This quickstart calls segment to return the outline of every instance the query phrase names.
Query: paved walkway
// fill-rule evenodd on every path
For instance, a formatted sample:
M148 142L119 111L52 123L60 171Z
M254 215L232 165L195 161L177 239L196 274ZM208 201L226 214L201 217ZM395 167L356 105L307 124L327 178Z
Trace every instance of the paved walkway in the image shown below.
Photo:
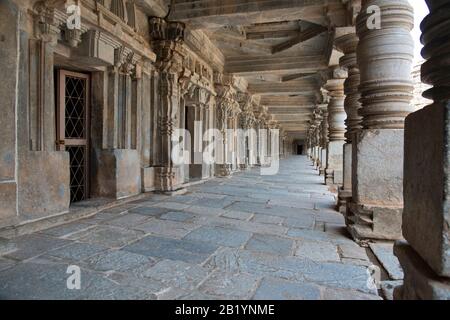
M230 179L214 179L203 184L191 187L186 195L174 196L150 195L146 198L103 211L92 217L15 239L17 250L0 257L0 298L55 299L381 299L367 285L367 267L370 263L365 250L348 238L345 231L343 217L332 209L335 198L322 183L323 178L319 176L305 156L296 156L282 161L279 174L274 176L261 176L258 169L236 174ZM67 290L68 268L72 264L81 269L80 290Z

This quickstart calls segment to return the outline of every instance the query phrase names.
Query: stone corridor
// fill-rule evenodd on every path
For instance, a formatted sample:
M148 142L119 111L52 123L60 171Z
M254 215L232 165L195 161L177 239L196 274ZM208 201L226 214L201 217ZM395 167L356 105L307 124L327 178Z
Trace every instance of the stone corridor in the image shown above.
M216 178L189 188L185 195L167 196L153 194L98 213L91 217L13 239L9 251L0 257L0 299L16 298L21 299L381 299L377 291L369 289L367 268L374 259L369 248L361 248L346 235L344 217L334 210L335 194L329 192L318 172L306 156L295 156L281 160L279 174L272 176L260 176L258 168L238 173L230 178ZM69 290L66 286L68 265L75 265L81 268L81 289ZM390 276L383 273L382 277L388 281Z

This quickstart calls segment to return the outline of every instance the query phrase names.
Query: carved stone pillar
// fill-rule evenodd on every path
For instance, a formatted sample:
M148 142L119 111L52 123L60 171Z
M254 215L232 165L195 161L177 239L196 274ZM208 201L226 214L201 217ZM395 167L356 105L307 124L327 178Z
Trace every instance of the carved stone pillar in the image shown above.
M313 122L311 127L312 129L312 133L314 145L313 150L313 158L314 164L317 169L320 167L321 163L321 125L323 118L322 113L318 106L317 106L315 110L314 109Z
M252 141L251 130L253 126L254 120L253 108L252 103L252 96L246 93L242 93L239 98L240 106L240 113L239 118L241 131L239 131L238 143L240 163L240 169L244 170L248 169L250 162L250 157L251 145Z
M328 120L328 106L327 104L323 104L319 106L322 111L323 118L321 128L321 135L320 139L321 151L321 164L319 168L319 171L320 175L325 175L325 172L327 160L327 148L329 140L328 133L328 127L329 129Z
M398 257L405 274L403 286L395 288L394 299L433 299L450 300L450 244L449 231L450 219L448 206L450 198L449 190L450 144L450 48L449 44L450 34L450 0L428 0L427 4L431 12L422 23L422 41L425 46L421 54L427 60L422 66L421 74L423 82L435 86L424 93L424 97L432 99L434 103L406 117L405 130L404 189L403 234L407 242L397 242L394 251Z
M160 74L159 84L160 96L160 108L158 114L158 125L161 142L160 147L160 163L155 169L155 183L158 190L163 191L174 191L180 188L181 183L180 168L174 165L171 156L173 146L172 135L175 129L179 127L179 116L180 93L179 82L180 74L183 69L183 60L185 53L182 43L184 35L184 24L176 22L167 22L160 18L150 18L150 35L154 45L155 52L157 56L156 66L159 70Z
M352 194L352 183L351 179L352 173L352 145L353 137L358 131L362 129L362 119L358 111L361 106L359 101L360 95L358 88L360 83L360 73L357 62L356 51L357 45L359 40L356 33L351 33L336 39L336 46L343 51L344 55L340 60L340 65L348 70L348 76L344 83L344 92L346 96L344 103L344 108L348 118L345 120L346 128L346 134L345 132L346 142L343 148L343 185L339 188L338 203L338 210L346 215L347 203L351 200Z
M233 116L233 111L235 103L234 98L235 93L232 84L232 75L224 75L217 72L214 74L215 80L215 87L217 94L217 108L218 112L217 121L218 128L222 134L222 140L219 147L220 153L219 162L216 168L216 174L221 177L227 177L231 175L232 171L232 154L231 149L234 137L230 133L230 120Z
M347 72L341 68L332 69L332 78L328 80L325 89L329 91L330 100L328 107L329 140L327 150L327 166L325 170L325 184L336 186L342 184L343 150L343 146L345 138L345 128L344 93L344 81L347 76Z
M401 218L403 206L403 170L404 118L415 109L410 103L412 98L413 84L411 75L414 45L410 32L413 27L414 15L412 8L407 0L365 0L357 20L357 33L360 40L357 49L357 58L361 76L360 90L362 107L360 111L363 128L353 139L352 170L352 197L347 218L347 227L356 240L375 239L398 239L402 237L401 228ZM381 29L374 29L370 22L373 13L367 8L374 5L381 9Z

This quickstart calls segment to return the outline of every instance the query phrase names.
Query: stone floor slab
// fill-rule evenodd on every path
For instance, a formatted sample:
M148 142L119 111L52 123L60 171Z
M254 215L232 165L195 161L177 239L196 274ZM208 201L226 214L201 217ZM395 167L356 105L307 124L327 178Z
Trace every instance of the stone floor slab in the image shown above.
M47 255L63 259L70 261L78 262L86 259L103 251L109 250L106 247L94 244L75 242L61 248L49 251Z
M285 218L277 216L274 216L262 214L255 214L253 218L252 217L252 221L260 223L269 224L275 224L277 225L282 224Z
M40 233L55 237L65 237L72 234L89 229L94 227L90 224L77 222L72 222L74 223L65 224L45 230L41 231Z
M133 213L134 213L142 215L151 216L158 216L168 212L170 211L172 211L166 208L155 207L141 206L143 207L138 207L133 209L128 212Z
M70 239L76 240L82 242L101 245L107 247L114 248L118 248L126 245L144 236L144 232L140 231L132 230L121 228L114 226L102 226L104 225L87 230L86 232L78 233L74 236L71 236Z
M164 238L162 237L148 236L122 249L127 251L137 253L151 257L154 257L199 264L203 262L218 249L219 246L201 241L190 241L185 239L181 240Z
M333 244L328 242L318 241L311 241L305 240L307 241L298 241L297 246L295 253L296 256L313 260L313 261L322 262L331 261L340 262L340 258L337 250L337 246Z
M397 257L393 254L393 243L370 243L369 246L372 251L388 273L391 280L402 280L404 276L403 271L401 267Z
M242 220L248 221L253 215L252 213L237 211L235 211L231 210L233 211L228 211L223 214L222 213L222 217L233 219Z
M129 252L122 250L114 250L100 253L86 260L86 262L90 269L100 271L111 271L124 272L139 268L144 265L150 267L155 264L155 260L143 255L138 254Z
M214 271L201 285L199 288L200 291L208 295L220 296L232 300L237 300L250 299L253 295L259 282L259 277L248 274L225 273L220 271Z
M238 247L246 243L250 238L252 234L249 232L242 231L229 228L203 226L193 231L187 235L184 239L189 240L199 241L203 241L208 243L212 243L223 246L234 247Z
M179 239L190 233L193 230L199 227L198 225L191 223L185 223L177 221L155 219L151 219L146 222L142 224L135 226L134 229L142 231L148 234L149 233L162 236Z
M195 216L193 214L185 212L179 211L172 211L161 215L160 219L167 220L169 220L181 222L188 222L192 221Z
M54 249L62 247L71 243L71 241L37 234L31 234L14 239L13 243L14 242L18 250L6 254L6 258L7 257L18 260L22 260L29 259Z
M291 255L294 242L292 240L275 236L268 235L254 234L250 239L245 246L245 249L254 251L258 251L276 255Z
M126 228L131 228L136 225L142 224L145 221L149 219L150 218L143 215L132 213L127 213L111 220L106 221L105 224L121 227Z
M321 291L319 286L313 284L292 282L280 279L272 278L268 277L263 279L255 294L253 298L255 300L319 300L321 297Z
M210 271L195 264L190 264L182 261L164 260L159 262L141 275L144 277L153 279L158 281L169 287L181 288L187 290L194 290L200 282L207 277Z

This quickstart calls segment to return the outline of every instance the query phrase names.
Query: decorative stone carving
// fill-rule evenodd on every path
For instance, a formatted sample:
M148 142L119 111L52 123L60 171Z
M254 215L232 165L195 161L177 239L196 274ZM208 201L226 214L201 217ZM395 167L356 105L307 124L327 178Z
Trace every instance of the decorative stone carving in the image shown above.
M38 1L33 8L38 18L34 20L37 25L35 29L37 34L35 35L42 40L56 45L57 40L57 36L60 32L57 21L55 19L55 8L47 1Z
M161 161L160 166L155 169L157 188L163 191L173 191L178 189L181 183L180 171L179 168L175 167L171 159L173 144L171 136L175 128L179 127L180 94L183 89L184 92L191 90L186 82L188 79L183 76L184 66L183 62L186 52L182 45L184 33L184 24L176 22L168 22L161 18L152 18L149 20L150 28L150 37L153 41L153 45L157 54L156 67L160 73L160 108L158 118L159 133L161 134Z
M110 11L120 18L125 22L129 21L128 20L127 16L127 12L124 0L111 0L111 2Z
M81 42L82 41L81 38L82 31L78 29L71 29L65 28L64 33L64 37L66 42L72 47L78 47L78 46Z
M153 17L149 19L150 31L150 36L151 40L158 41L163 41L167 40L169 41L180 42L184 41L184 36L185 24L180 22L167 21L162 18Z
M251 94L243 93L239 95L240 105L240 123L242 128L245 129L251 129L253 126L255 121L255 117L253 111L252 98Z

